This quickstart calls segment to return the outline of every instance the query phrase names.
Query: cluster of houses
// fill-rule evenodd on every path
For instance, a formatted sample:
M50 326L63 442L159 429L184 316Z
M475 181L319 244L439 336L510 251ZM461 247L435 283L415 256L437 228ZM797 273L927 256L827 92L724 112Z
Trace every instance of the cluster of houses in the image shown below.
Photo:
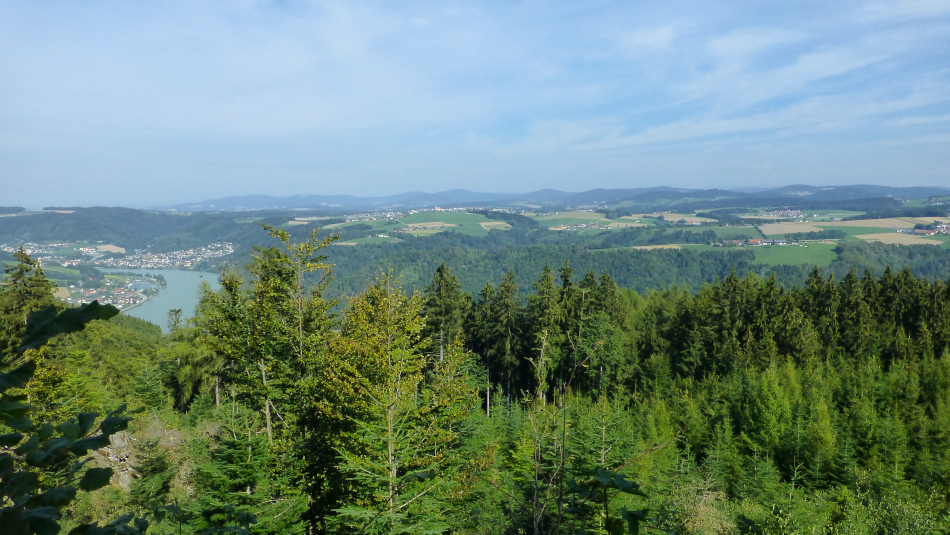
M70 285L70 297L64 300L74 305L91 302L97 300L101 303L106 304L110 304L121 310L143 303L148 298L141 292L136 290L131 287L119 286L115 286L107 284L97 288L81 288L77 290L74 286Z
M778 210L773 210L762 213L766 217L770 217L795 218L802 218L803 216L801 210L785 209Z
M950 235L950 225L941 221L935 221L933 225L928 225L927 228L901 229L896 230L900 233L906 233L921 236Z
M73 243L60 243L45 245L38 244L30 242L26 242L21 245L12 246L5 243L0 245L0 250L11 253L16 252L20 247L33 258L37 258L43 255L50 255L54 249L73 246Z
M781 246L788 245L787 240L781 239L770 239L750 238L748 239L741 239L731 240L723 243L730 244L736 246L769 246L774 245Z
M610 228L608 225L600 223L594 222L589 222L585 223L581 223L573 225L561 225L557 227L551 227L551 230L573 230L596 229L606 229Z
M455 225L447 225L443 223L436 224L414 224L399 228L393 232L409 232L421 230L443 230L447 228Z
M199 263L232 254L234 250L233 244L229 242L217 242L204 247L163 253L147 253L138 251L134 254L115 257L101 258L102 254L97 251L98 256L93 256L92 263L97 266L115 268L135 268L142 269L185 268L192 267ZM86 262L90 260L72 260L63 262L64 266Z
M134 254L121 256L112 256L125 254L125 249L109 245L84 246L76 247L74 243L64 242L44 245L33 243L22 243L23 250L43 265L59 265L63 267L75 267L80 264L91 264L99 267L120 268L152 269L192 267L201 262L231 254L235 251L231 242L219 242L194 249L152 254L137 249ZM80 256L77 258L69 258L56 252L75 247ZM19 249L20 245L13 246L6 244L0 244L0 250L12 253Z
M443 208L436 206L432 208L416 209L409 210L408 213L409 215L418 213L434 211L443 212L466 212L474 210L480 210L484 208L480 207L463 207Z
M382 220L390 220L397 219L405 215L404 213L396 211L392 211L388 212L377 212L363 213L346 216L347 222L364 222Z

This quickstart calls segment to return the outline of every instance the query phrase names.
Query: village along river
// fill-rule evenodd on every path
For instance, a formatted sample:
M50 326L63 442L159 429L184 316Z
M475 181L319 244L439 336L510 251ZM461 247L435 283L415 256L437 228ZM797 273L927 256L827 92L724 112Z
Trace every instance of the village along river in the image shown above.
M164 332L168 333L168 310L182 309L182 320L193 317L200 296L201 282L206 282L215 290L219 289L218 274L197 271L170 269L135 269L131 268L105 269L99 269L105 273L133 273L139 275L149 274L154 275L162 274L168 285L142 304L123 311L127 315L140 318L160 326Z

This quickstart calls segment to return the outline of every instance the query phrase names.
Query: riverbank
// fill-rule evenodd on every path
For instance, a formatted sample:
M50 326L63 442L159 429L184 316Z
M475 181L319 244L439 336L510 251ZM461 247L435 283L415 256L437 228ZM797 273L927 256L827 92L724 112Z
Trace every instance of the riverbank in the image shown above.
M144 301L122 309L122 313L148 321L159 326L165 333L169 332L168 320L170 310L182 310L181 320L186 321L194 317L194 313L200 298L202 289L206 283L213 291L218 289L217 273L172 269L133 269L124 267L120 269L101 269L106 274L118 272L135 274L142 277L146 274L157 275L161 274L166 282L166 286Z
M137 307L141 306L146 303L149 299L148 295L142 294L143 300L127 305L120 309L120 313L125 313Z

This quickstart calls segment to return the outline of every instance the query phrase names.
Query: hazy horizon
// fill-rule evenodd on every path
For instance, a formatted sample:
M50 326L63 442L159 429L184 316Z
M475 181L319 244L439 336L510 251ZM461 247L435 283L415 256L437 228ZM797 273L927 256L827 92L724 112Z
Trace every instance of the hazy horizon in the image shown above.
M941 186L950 183L950 1L743 3L681 1L659 4L602 1L581 3L341 2L253 1L201 4L176 0L136 3L109 1L0 2L0 122L0 204L28 206L162 206L249 194L382 196L411 191L437 192L454 189L509 193L551 188L565 191L662 186L689 188L777 187L794 184L835 185Z

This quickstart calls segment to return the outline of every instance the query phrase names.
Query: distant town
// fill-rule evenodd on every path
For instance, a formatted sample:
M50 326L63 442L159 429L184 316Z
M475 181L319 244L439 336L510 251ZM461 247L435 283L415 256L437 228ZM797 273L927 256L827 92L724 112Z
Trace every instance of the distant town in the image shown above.
M843 241L879 242L888 244L950 246L950 228L945 219L924 214L949 198L932 198L904 208L905 201L895 201L895 211L872 215L844 208L802 209L791 206L725 209L695 207L680 211L655 206L650 210L636 210L632 207L598 208L587 206L555 210L537 205L504 208L480 205L457 206L451 208L355 210L344 216L307 216L293 210L278 215L247 212L233 219L234 228L267 218L269 225L287 228L316 227L341 234L335 246L394 244L445 231L475 239L515 228L545 230L572 234L571 241L589 240L603 248L654 249L669 248L705 251L744 246L754 250L756 261L768 264L799 263L829 264L837 257L836 248ZM237 246L230 241L218 240L203 246L158 253L147 249L128 249L106 234L101 241L19 241L0 244L0 251L11 253L21 247L43 265L48 277L58 285L57 297L74 305L95 300L126 309L139 305L164 286L159 276L143 276L142 270L184 269L216 271L224 258L234 254ZM46 210L60 218L71 218L76 210ZM208 218L205 214L179 212L174 217ZM29 219L32 213L20 210L13 219ZM47 235L55 240L55 226L50 226ZM240 243L240 236L233 232L230 239ZM104 219L110 212L100 210Z
M46 266L74 267L83 264L109 268L160 269L190 268L202 262L232 254L234 250L233 244L228 242L220 242L197 248L163 253L148 253L143 250L137 250L128 255L126 249L109 244L100 244L92 245L61 242L47 244L27 243L21 244L25 251ZM15 252L21 245L13 246L6 244L0 244L0 251Z
M231 242L220 242L197 248L163 253L149 253L139 250L127 255L125 249L111 244L90 244L66 242L57 242L48 244L26 243L15 246L0 243L0 250L12 253L21 247L44 267L48 277L58 285L56 297L72 306L97 300L101 303L114 305L121 310L140 305L167 285L161 273L143 274L116 272L104 273L97 268L113 270L190 269L197 265L232 254L235 248Z

